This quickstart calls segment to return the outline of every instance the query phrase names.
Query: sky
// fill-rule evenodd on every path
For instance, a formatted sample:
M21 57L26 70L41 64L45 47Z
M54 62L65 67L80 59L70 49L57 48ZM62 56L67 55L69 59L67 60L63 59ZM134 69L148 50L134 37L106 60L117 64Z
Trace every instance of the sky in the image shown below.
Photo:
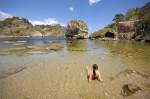
M148 0L0 0L0 20L2 20L8 17L15 16L26 18L34 25L39 24L37 25L46 24L60 24L66 26L69 20L76 19L80 19L86 22L89 28L89 32L93 32L98 30L104 27L108 24L112 22L112 20L117 13L126 13L129 8L141 7L142 6L146 3L150 1Z

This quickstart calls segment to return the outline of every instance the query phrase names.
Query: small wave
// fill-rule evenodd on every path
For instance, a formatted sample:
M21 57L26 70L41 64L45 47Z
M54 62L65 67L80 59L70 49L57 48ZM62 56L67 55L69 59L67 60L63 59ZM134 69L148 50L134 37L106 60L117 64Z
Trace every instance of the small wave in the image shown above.
M9 44L12 43L16 43L12 41L3 41L3 43Z

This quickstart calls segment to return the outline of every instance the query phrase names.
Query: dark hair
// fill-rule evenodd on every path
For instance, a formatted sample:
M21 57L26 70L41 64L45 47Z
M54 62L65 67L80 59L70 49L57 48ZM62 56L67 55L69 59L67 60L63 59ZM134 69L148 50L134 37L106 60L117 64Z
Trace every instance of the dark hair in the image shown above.
M98 70L98 65L97 64L93 64L92 68L93 66L93 74L96 75L95 69L96 70Z
M97 64L93 64L92 68L93 66L93 70L97 70L98 69L98 65Z

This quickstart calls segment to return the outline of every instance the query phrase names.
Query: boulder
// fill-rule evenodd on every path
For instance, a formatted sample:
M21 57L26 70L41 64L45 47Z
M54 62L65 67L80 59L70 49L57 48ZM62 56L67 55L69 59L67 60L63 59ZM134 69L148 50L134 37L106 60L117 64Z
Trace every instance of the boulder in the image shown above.
M129 96L140 90L141 90L141 88L135 84L127 84L123 85L122 89L121 94L123 97Z

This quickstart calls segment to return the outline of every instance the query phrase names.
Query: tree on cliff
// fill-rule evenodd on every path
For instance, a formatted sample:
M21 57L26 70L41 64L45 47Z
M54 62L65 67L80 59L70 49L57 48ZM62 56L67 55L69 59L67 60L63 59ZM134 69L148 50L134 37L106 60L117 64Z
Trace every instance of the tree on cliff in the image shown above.
M136 37L141 39L145 36L150 34L150 2L146 3L143 7L139 8L133 8L129 9L125 15L124 15L120 13L121 14L116 14L113 20L113 23L110 24L105 27L104 28L97 31L93 33L91 37L102 37L101 35L105 33L107 33L105 32L109 30L108 29L118 33L131 33L135 32L134 37L132 38L136 38Z
M120 14L116 14L113 20L115 24L115 31L118 32L118 26L119 22L120 22L125 20L125 16L123 14L119 13Z
M125 16L124 15L120 13L121 14L116 14L113 20L114 22L119 23L117 22L124 21L125 20Z

